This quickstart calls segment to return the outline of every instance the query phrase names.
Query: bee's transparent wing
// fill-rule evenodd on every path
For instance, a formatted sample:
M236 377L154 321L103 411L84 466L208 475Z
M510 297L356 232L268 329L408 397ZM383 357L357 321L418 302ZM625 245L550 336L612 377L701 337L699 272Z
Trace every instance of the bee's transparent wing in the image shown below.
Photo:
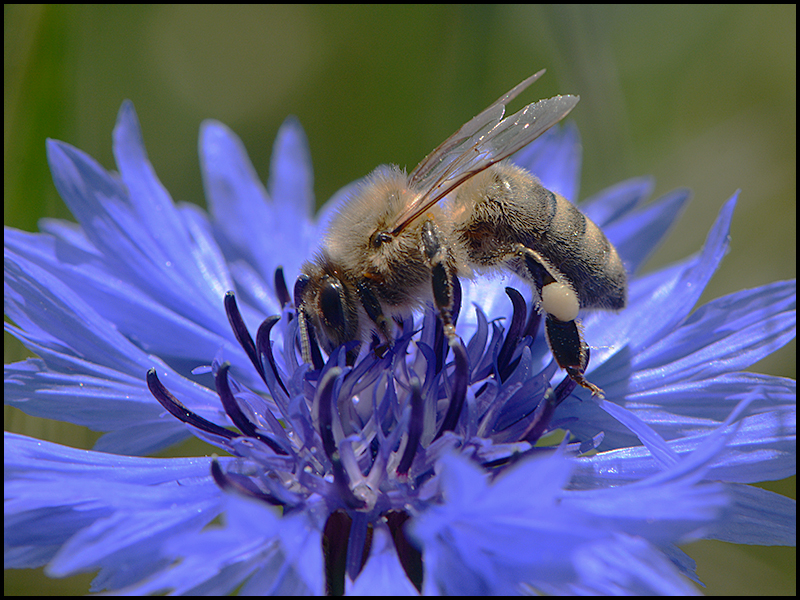
M493 164L509 156L533 141L566 116L579 101L577 96L557 96L530 104L511 116L501 120L505 108L504 103L515 96L540 75L539 72L519 85L463 127L416 167L410 177L410 188L420 194L399 216L391 233L397 233L462 183Z
M422 190L426 189L426 182L436 182L455 159L464 154L465 150L473 144L475 140L483 137L501 122L507 104L545 73L543 69L520 83L464 125L422 160L409 175L409 186L413 189Z

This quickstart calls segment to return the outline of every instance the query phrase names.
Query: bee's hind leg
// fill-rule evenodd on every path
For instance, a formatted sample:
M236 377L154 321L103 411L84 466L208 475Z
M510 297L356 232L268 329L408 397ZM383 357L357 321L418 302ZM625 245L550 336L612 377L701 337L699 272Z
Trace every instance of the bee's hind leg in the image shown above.
M547 313L545 321L545 327L547 342L558 365L565 370L571 379L581 386L591 390L593 394L603 398L603 392L600 388L586 380L583 375L589 360L589 348L580 333L578 324L575 320L567 321L560 321Z
M520 244L517 250L525 265L524 270L533 282L539 297L540 308L546 314L545 325L546 339L557 364L564 369L572 380L579 385L590 390L593 394L603 397L602 389L584 379L584 373L589 361L589 349L581 334L577 318L579 303L577 294L568 281L553 268L536 252Z

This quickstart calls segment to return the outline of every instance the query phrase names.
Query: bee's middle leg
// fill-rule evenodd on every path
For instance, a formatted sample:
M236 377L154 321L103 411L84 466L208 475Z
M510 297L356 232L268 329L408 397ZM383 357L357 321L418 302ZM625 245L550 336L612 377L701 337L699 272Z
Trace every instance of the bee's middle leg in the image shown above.
M449 260L448 250L440 233L432 219L428 219L423 224L421 237L426 261L431 271L431 280L434 303L439 312L448 346L453 352L455 368L452 381L452 390L450 403L435 439L439 438L445 431L452 431L456 428L466 396L469 379L469 363L466 348L456 334L453 317L455 286L455 271Z
M457 339L453 322L452 313L454 292L453 275L447 263L447 251L432 220L427 220L423 223L422 236L423 248L431 270L431 278L434 303L439 312L440 316L449 345L453 345Z
M572 380L601 397L603 393L601 389L584 378L584 374L589 358L589 349L581 334L577 318L579 303L577 294L570 284L554 269L548 268L548 262L535 251L519 244L517 250L525 265L525 271L531 278L538 294L541 310L546 314L545 325L546 339L557 364L564 369Z

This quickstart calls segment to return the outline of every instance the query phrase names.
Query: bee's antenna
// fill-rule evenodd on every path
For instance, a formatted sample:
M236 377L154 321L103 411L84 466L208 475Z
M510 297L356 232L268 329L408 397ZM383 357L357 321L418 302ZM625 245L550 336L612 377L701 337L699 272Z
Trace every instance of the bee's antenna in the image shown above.
M298 327L300 338L300 343L302 359L305 363L310 364L312 363L309 334L306 315L304 310L300 307L297 310Z

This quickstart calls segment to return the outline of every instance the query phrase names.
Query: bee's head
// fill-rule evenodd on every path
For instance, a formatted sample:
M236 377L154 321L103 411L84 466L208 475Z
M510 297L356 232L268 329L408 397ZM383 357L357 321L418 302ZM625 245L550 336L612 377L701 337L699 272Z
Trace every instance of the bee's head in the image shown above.
M312 345L315 339L325 352L329 354L342 344L359 339L359 317L357 303L357 294L350 284L327 261L318 260L314 263L306 263L295 284L294 293L295 304L300 324L301 346L304 361L312 362Z

